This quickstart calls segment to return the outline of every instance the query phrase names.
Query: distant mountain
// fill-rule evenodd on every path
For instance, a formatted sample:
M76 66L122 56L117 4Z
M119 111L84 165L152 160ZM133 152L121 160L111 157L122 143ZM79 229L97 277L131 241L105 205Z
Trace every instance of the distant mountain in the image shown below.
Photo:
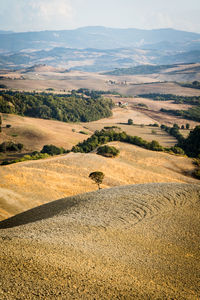
M73 30L53 31L30 32L20 33L4 33L0 35L0 49L11 51L18 51L26 49L44 49L56 47L81 48L111 49L117 48L140 47L143 45L156 44L164 42L175 43L186 43L200 40L200 34L170 29L143 30L139 29L120 29L101 27L85 27Z
M200 34L170 29L142 30L138 29L118 29L102 27L85 27L73 30L32 32L18 33L12 33L0 32L0 68L18 68L29 67L40 64L46 64L54 67L61 66L67 69L74 69L92 72L108 71L117 68L127 68L145 64L164 64L200 62Z
M14 32L12 31L8 31L0 30L0 34L9 34Z

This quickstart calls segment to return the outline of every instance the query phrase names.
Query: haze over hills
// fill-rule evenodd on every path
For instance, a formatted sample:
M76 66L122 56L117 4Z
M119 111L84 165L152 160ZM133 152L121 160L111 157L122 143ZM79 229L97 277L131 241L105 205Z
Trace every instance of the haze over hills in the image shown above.
M72 30L13 33L0 32L0 68L17 68L34 65L40 63L46 63L53 66L62 66L71 69L96 72L122 67L131 67L140 64L165 64L200 62L200 34L170 29L142 30L138 29L118 29L102 27L85 27Z

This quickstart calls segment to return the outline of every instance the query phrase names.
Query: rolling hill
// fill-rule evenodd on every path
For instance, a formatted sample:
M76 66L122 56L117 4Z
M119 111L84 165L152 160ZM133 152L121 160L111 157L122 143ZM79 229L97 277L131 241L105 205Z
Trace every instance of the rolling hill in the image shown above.
M26 210L51 201L69 196L92 191L98 189L88 177L90 173L97 170L101 171L105 174L105 178L102 187L107 188L117 186L132 184L167 182L184 183L199 183L199 181L193 178L190 174L194 171L195 167L191 159L181 156L170 155L166 153L151 151L133 145L117 142L113 142L109 144L120 150L120 154L116 159L107 158L91 153L86 154L82 153L72 153L36 161L28 161L6 166L1 166L0 198L1 204L0 215L0 219L4 219Z
M174 183L161 183L118 187L80 195L55 201L28 211L0 223L1 281L1 287L0 291L2 299L19 299L23 298L30 299L38 298L43 299L136 299L197 299L199 295L199 241L200 237L199 212L200 186Z
M60 66L66 69L93 72L108 71L117 68L131 67L143 64L166 64L199 62L199 44L200 34L169 29L144 30L136 29L118 29L102 27L87 27L70 30L12 33L0 32L0 68L13 69L17 69L25 67L31 67L32 65L45 63L54 67Z

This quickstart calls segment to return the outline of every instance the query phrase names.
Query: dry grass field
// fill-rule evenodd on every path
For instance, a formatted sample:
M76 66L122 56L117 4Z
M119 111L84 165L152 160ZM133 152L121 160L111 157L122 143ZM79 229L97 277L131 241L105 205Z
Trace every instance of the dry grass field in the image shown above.
M154 139L158 140L163 146L173 146L177 141L172 137L158 128L156 128L156 134L152 134L152 127L128 126L122 124L126 124L129 118L133 119L135 124L150 124L155 123L155 120L145 115L144 113L129 109L117 108L113 110L113 117L102 119L98 121L87 123L66 123L53 120L47 120L35 118L22 117L20 116L9 114L2 114L3 126L0 136L0 144L4 141L11 141L24 144L24 148L23 153L28 153L36 150L40 151L44 145L51 144L68 149L87 138L96 130L100 130L105 126L111 126L116 125L129 134L140 136L144 139L150 141ZM11 128L6 128L7 123L11 125ZM89 135L81 134L80 131L87 133ZM2 153L0 160L1 160L5 157ZM10 157L14 157L16 156L10 153Z
M145 98L133 97L120 98L112 95L111 97L113 101L116 105L120 102L128 104L124 109L133 112L132 118L135 124L151 124L156 122L160 124L164 124L170 126L171 126L175 123L182 125L190 124L190 128L194 128L196 126L200 123L195 121L184 119L180 117L160 112L160 108L176 110L186 110L192 106L184 104L174 104L173 101L154 101L150 99ZM146 105L145 108L137 105L142 104Z
M144 183L163 182L198 183L200 182L190 176L195 167L191 159L179 156L171 155L165 153L149 151L136 146L118 142L112 142L111 144L120 150L120 154L116 159L102 157L93 153L86 154L78 153L72 153L43 160L33 161L29 161L1 167L1 176L0 189L1 201L0 218L4 219L15 214L47 202L69 196L96 190L97 187L88 177L91 172L98 170L104 173L105 177L102 188L106 188L123 185Z
M187 73L181 73L181 69L184 66L177 66L173 71L179 71L174 74L155 74L143 75L119 76L103 75L99 73L91 73L76 71L65 72L61 69L58 69L47 66L33 68L33 72L26 72L26 70L21 70L14 72L5 73L1 72L1 77L5 78L0 80L0 84L5 84L9 89L29 91L43 91L48 88L53 88L57 92L66 92L73 89L86 88L100 90L113 90L125 95L135 96L144 93L166 93L189 96L196 95L200 95L200 90L189 88L183 88L174 82L183 82L187 81L200 80L200 73L197 72L193 74L187 72L187 67L185 64L184 68ZM126 81L127 85L121 84ZM111 85L111 81L116 83ZM188 68L192 67L188 64Z
M59 200L31 210L0 223L0 251L1 255L0 270L0 298L4 300L27 299L99 299L188 299L192 300L199 299L200 293L199 282L200 270L200 254L199 250L200 230L199 222L200 214L199 206L200 194L200 185L170 183L156 184L134 185L102 190Z
M3 114L3 127L2 132L0 136L0 142L7 140L23 143L25 146L25 151L28 152L28 151L41 150L44 144L53 144L66 149L71 149L71 147L79 142L84 140L87 136L78 132L85 131L83 124L73 123L67 123L51 120L47 120L35 118L22 117L17 115L9 114ZM10 124L12 128L5 128L6 124Z

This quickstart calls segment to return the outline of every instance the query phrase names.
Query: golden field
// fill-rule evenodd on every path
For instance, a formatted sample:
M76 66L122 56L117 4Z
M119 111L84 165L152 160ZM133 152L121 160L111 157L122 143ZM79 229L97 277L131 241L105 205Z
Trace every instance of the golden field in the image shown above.
M146 150L136 146L117 142L112 142L111 144L120 150L120 154L116 159L102 157L93 153L86 154L78 153L72 153L43 160L33 161L29 161L1 167L1 180L0 184L1 192L1 201L0 218L4 219L38 205L54 200L69 196L96 190L96 186L88 177L92 171L101 170L105 175L105 179L102 186L104 188L129 184L160 182L199 183L199 181L190 176L195 167L189 158Z

